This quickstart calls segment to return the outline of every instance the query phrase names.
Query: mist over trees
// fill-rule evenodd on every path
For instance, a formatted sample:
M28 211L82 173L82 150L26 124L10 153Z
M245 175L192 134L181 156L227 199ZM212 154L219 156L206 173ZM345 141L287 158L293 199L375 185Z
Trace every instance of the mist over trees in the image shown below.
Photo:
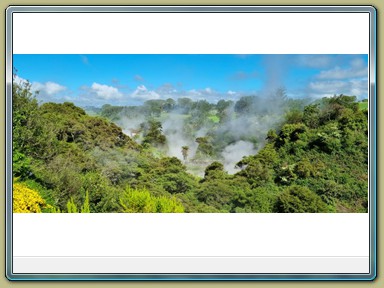
M171 99L163 100L162 99L145 101L142 106L117 106L103 105L97 114L112 121L122 128L125 133L130 136L137 142L143 145L151 144L160 148L158 152L184 160L189 172L199 176L203 176L205 167L211 162L217 160L223 163L226 171L232 174L238 171L235 164L244 157L255 153L265 144L265 135L270 128L279 126L284 120L284 115L288 109L302 109L308 100L293 100L287 98L284 89L279 89L265 96L245 96L236 101L222 99L215 103L211 103L206 100L200 100L194 101L190 98L184 97L175 100ZM188 147L188 159L184 156L182 147ZM152 127L152 132L148 132L149 127Z
M138 106L115 106L106 104L100 108L83 109L67 102L61 104L51 103L38 104L28 83L13 83L13 143L14 212L86 213L105 212L191 213L214 212L251 212L260 213L279 212L286 213L299 212L367 212L368 202L368 111L365 103L355 101L357 97L342 95L317 100L288 98L284 90L279 89L263 96L251 95L242 97L236 101L221 99L216 103L188 98L149 100Z

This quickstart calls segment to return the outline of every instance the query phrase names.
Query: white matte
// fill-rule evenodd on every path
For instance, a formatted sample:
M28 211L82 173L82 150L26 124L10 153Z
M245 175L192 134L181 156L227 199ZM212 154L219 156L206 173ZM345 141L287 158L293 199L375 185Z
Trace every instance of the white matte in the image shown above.
M13 13L13 54L181 54L369 54L369 13Z
M369 256L369 213L327 214L259 214L255 213L233 214L168 214L164 213L156 214L32 214L15 214L13 216L13 256L20 256Z

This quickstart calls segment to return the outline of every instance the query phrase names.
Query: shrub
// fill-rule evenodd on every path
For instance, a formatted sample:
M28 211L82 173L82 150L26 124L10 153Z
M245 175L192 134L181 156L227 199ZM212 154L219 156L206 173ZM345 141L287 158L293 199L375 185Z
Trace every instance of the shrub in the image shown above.
M122 208L123 212L134 213L180 213L184 212L184 207L174 198L169 198L162 196L158 197L152 196L148 190L144 189L140 190L132 189L128 187L124 193L120 196L119 201Z
M22 183L13 183L13 213L41 213L42 208L46 208L46 203L44 199L40 196L38 192L28 188Z
M318 195L307 188L295 185L290 187L283 191L278 198L277 205L277 212L288 213L312 213L327 212L328 210L326 205Z

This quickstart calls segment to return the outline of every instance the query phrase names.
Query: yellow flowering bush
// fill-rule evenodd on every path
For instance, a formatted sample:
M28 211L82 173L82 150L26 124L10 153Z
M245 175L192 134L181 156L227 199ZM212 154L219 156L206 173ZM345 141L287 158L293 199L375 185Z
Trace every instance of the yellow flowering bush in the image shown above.
M13 213L41 213L41 208L46 207L46 203L42 197L41 197L37 191L30 189L21 183L13 183Z

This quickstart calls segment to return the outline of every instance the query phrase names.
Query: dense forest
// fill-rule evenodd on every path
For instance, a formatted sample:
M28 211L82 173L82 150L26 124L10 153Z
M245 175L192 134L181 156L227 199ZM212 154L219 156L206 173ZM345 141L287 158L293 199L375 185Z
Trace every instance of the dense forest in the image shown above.
M294 99L287 97L283 89L278 89L266 97L246 96L234 101L224 99L214 103L203 100L194 101L188 98L146 101L140 106L114 106L107 104L99 108L91 107L80 108L71 103L38 103L28 83L13 83L13 212L77 213L118 212L186 212L190 213L215 212L251 212L258 213L281 212L368 212L368 117L367 102L357 102L354 96L339 95L314 101L307 99Z

